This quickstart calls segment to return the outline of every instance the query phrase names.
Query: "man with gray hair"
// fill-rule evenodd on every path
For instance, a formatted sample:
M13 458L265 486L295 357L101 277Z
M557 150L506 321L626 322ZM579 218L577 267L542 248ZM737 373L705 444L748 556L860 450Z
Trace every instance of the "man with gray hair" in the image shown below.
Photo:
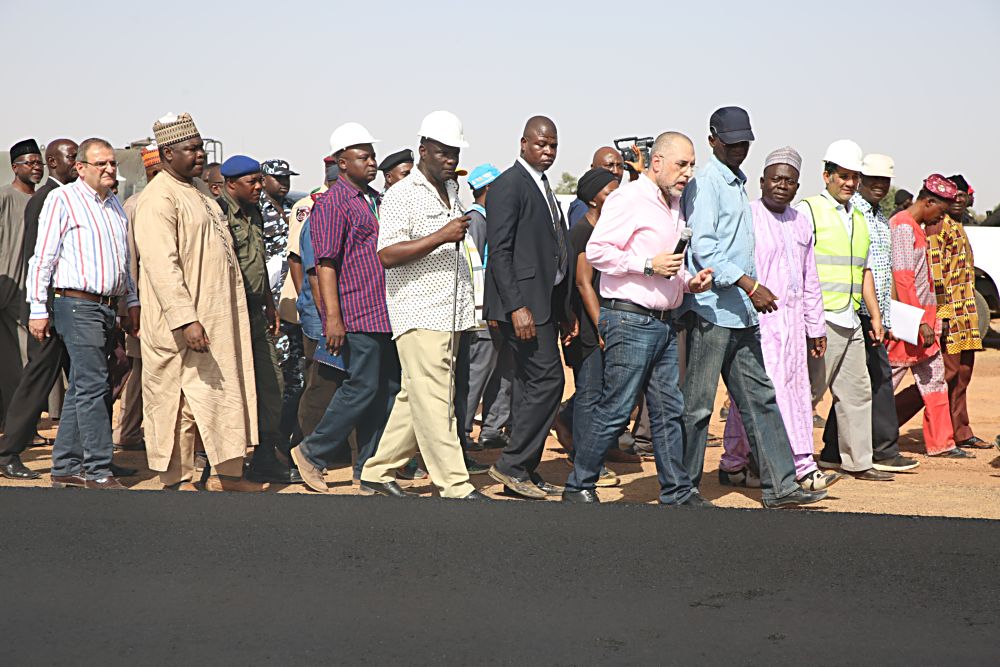
M110 415L108 411L110 388L108 358L115 345L116 301L125 297L131 318L138 318L138 297L129 269L128 219L112 189L117 177L117 163L112 145L103 139L91 138L79 145L76 161L77 180L54 191L46 200L40 215L35 250L28 269L29 332L40 343L51 335L47 305L49 283L54 289L53 320L70 358L69 387L65 397L58 435L53 447L52 485L56 487L80 487L102 489L124 489L111 472L113 447Z
M674 253L685 224L680 208L680 196L694 172L695 154L689 137L671 131L658 136L651 153L651 164L646 172L606 197L600 223L595 228L586 249L587 260L601 273L599 336L604 342L604 381L601 399L594 414L592 436L575 443L574 467L563 493L563 501L585 503L600 502L594 490L607 453L616 443L643 388L649 383L648 400L661 503L685 506L711 506L695 489L684 466L682 418L683 406L679 388L678 338L672 311L681 305L684 294L706 291L712 284L712 268L706 268L691 276L683 266L683 253Z
M777 403L795 461L797 481L804 489L817 490L827 488L842 477L839 473L820 473L814 458L808 357L822 358L826 345L826 329L822 298L812 244L812 229L805 217L789 205L798 191L801 157L792 147L784 147L767 155L760 183L762 197L751 203L754 237L754 257L758 279L769 285L781 307L776 310L759 315L760 338L765 370L774 385ZM733 486L760 486L759 477L749 469L749 443L737 400L733 399L726 424L724 442L725 450L719 468L720 484Z

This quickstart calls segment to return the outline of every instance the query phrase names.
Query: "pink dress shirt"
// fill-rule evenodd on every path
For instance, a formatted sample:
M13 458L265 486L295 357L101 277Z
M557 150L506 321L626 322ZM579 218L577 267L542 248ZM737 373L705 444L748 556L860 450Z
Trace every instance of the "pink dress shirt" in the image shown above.
M605 202L600 217L586 249L586 257L593 267L601 272L600 293L603 298L627 300L644 307L657 310L669 310L679 306L688 287L691 276L683 266L675 277L646 276L644 272L646 261L664 251L671 252L675 248L685 222L680 211L679 199L670 198L669 206L664 202L660 188L644 173L635 181L625 184L612 193Z

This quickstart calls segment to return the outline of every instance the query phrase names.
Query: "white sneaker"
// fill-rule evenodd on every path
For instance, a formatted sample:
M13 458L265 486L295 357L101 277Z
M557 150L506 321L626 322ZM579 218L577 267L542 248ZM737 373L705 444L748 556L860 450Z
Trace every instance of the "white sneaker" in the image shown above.
M823 473L818 470L815 470L798 480L799 485L804 489L808 491L818 491L828 488L843 478L842 473L834 472Z

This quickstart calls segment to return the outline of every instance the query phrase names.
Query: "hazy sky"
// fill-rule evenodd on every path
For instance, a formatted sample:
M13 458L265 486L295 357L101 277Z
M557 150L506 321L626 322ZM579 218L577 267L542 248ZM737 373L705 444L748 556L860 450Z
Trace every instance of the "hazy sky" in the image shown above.
M693 137L700 162L708 156L706 121L716 107L733 104L748 108L757 138L745 166L755 193L761 163L769 150L791 144L804 155L801 196L819 191L822 152L833 139L852 138L867 152L887 153L896 159L897 185L913 190L929 172L963 172L976 190L978 211L1000 204L1000 176L993 161L1000 148L1000 56L996 45L1000 3L994 0L824 2L777 0L766 2L599 2L445 1L429 2L209 1L16 3L0 0L8 94L0 111L0 146L30 135L44 142L62 134L78 139L97 134L119 145L151 134L152 121L167 112L190 112L204 135L222 140L226 154L247 153L257 158L284 157L301 173L292 186L302 191L319 184L330 132L343 121L360 120L383 142L375 147L381 155L415 144L420 118L431 110L449 109L462 118L470 148L463 152L463 166L489 161L504 168L516 157L522 123L533 113L549 114L559 127L560 150L553 172L583 173L594 149L616 137L678 129Z

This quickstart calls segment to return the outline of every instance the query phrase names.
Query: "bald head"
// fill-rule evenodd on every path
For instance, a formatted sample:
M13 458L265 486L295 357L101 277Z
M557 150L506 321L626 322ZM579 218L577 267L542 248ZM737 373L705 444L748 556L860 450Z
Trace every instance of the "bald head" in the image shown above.
M624 164L623 159L619 151L613 147L605 146L596 150L592 160L591 168L603 168L616 176L620 180L624 171Z
M685 151L689 149L693 149L693 144L689 137L681 133L673 131L670 131L659 134L656 138L650 154L658 153L665 156L669 154L672 155L680 150Z
M45 155L45 161L50 175L61 183L66 184L77 179L76 162L78 148L77 143L67 138L60 138L52 141L46 146Z
M558 144L558 137L555 123L546 116L532 116L525 125L521 140L521 156L535 171L544 172L553 164L556 157Z

